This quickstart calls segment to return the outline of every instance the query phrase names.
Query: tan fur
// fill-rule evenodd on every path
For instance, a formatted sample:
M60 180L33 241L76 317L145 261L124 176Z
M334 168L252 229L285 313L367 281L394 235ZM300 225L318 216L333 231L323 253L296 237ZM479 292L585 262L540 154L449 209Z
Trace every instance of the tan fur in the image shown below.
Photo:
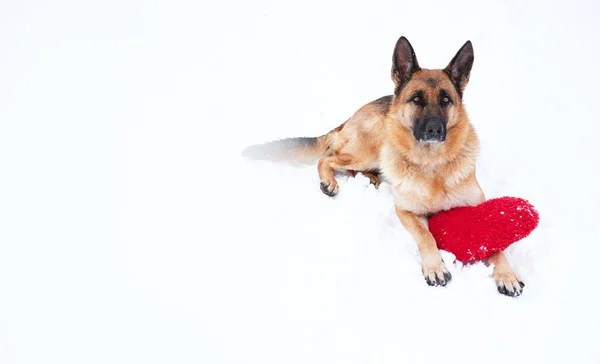
M475 131L459 98L445 73L439 70L423 70L417 72L398 96L393 99L389 109L380 104L369 103L358 110L349 120L326 136L330 144L329 149L332 155L319 160L319 176L331 192L337 193L338 185L334 177L334 172L341 169L363 171L379 169L387 182L392 185L397 213L402 224L411 234L417 243L422 259L423 274L433 280L447 272L434 239L427 227L427 216L454 207L476 205L486 200L476 178L476 160L479 144ZM404 101L416 89L425 89L433 96L441 87L449 91L457 102L450 108L448 120L448 134L445 143L438 145L417 143L410 131L410 119L414 112L414 106ZM520 280L513 271L501 252L489 261L495 265L494 276L499 286L520 292L522 288L516 283ZM439 84L435 88L427 87L423 80L428 78L440 79Z
M445 70L420 69L411 46L405 38L401 38L396 45L392 77L396 85L396 94L373 101L363 106L344 123L327 134L320 137L313 148L306 148L305 153L313 156L316 150L322 156L317 165L324 193L335 196L339 187L334 175L336 171L345 170L353 174L361 172L368 176L374 184L379 185L379 178L370 171L377 170L392 187L396 212L401 223L411 234L416 241L422 260L422 271L428 283L435 285L445 285L450 278L434 239L428 228L428 217L438 212L461 206L476 205L486 200L476 177L476 159L479 147L479 141L462 103L462 94L468 82L473 56L471 44L467 42ZM415 122L432 113L446 121L446 136L443 143L419 142L413 134ZM503 253L497 253L489 261L495 265L494 273L499 289L506 288L505 294L516 295L521 293L520 279L512 270ZM439 106L445 94L453 102ZM415 101L414 96L419 94L418 99L422 104Z
M405 101L415 89L424 89L433 95L440 88L446 89L459 99L447 76L439 70L421 70L416 73L408 84L389 106L373 103L364 106L339 128L327 135L332 155L319 160L319 174L322 181L333 194L339 189L333 173L342 169L364 171L379 169L387 181L392 185L398 217L417 242L422 258L424 276L442 275L445 269L434 239L426 226L426 217L437 212L459 206L475 205L485 200L475 176L475 164L479 142L462 104L458 103L451 106L448 121L448 135L445 143L438 145L429 144L421 145L413 138L410 129L415 106ZM441 80L435 88L428 87L423 80L432 77Z

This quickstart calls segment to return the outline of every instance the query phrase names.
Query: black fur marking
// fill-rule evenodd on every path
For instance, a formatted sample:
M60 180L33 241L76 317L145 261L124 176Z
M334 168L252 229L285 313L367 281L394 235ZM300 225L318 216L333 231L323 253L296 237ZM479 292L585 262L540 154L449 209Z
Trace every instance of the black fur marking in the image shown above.
M435 274L435 278L436 279L432 280L427 276L424 277L426 281L426 283L430 286L446 286L449 281L450 283L450 281L452 277L450 273L448 272L444 272L442 277L437 274Z
M332 191L329 191L328 186L330 185L328 185L323 182L320 183L320 188L322 192L326 195L330 197L332 197L336 195L336 192Z
M437 116L431 117L425 117L421 119L417 120L413 127L413 135L416 140L420 142L441 142L445 141L447 133L446 125L446 121L442 118Z
M442 81L436 78L430 78L432 77L428 78L424 81L432 88L434 88Z
M445 272L443 273L445 280L449 282L452 278L452 276L450 272Z
M474 54L472 45L470 41L467 41L461 48L453 58L448 66L444 70L455 87L461 98L462 98L462 89L463 91L469 79L470 72L474 61Z
M443 72L445 72L448 76L450 80L458 94L461 99L462 99L463 93L460 88L458 84L454 81L453 80L451 76L449 71L446 69L444 69Z
M381 105L391 105L393 98L393 96L392 95L388 95L386 96L380 97L380 98L373 101L372 100L372 104Z
M508 292L504 285L500 285L499 287L498 285L498 289L499 293L506 295L508 295Z
M498 291L502 294L511 297L516 297L520 296L522 292L515 287L514 288L513 290L510 290L505 287L504 284L502 284L498 286Z
M440 105L445 107L453 102L452 99L446 90L443 89L440 91L439 100ZM445 104L443 100L444 98L448 98L449 101L446 103Z
M425 106L426 102L425 100L424 93L422 90L419 90L414 93L407 102L412 102L420 106ZM419 101L415 102L414 99L416 97L420 98L419 99Z
M394 99L394 95L389 95L380 98L371 102L372 105L376 106L381 108L384 114L387 114L392 104Z
M408 82L412 76L412 74L420 69L413 47L407 39L403 36L399 38L396 44L392 60L392 78L396 86L395 91L395 95L399 94L401 90Z

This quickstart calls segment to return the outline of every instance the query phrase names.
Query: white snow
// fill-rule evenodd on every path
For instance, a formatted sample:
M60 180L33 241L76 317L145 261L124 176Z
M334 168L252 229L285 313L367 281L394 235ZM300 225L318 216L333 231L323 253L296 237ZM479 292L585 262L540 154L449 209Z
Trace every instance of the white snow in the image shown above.
M0 363L378 363L600 363L598 293L598 132L600 5L594 2L494 1L268 2L221 2L114 0L101 2L4 0L0 7ZM477 172L487 197L516 196L529 199L541 213L541 225L529 237L508 249L508 258L527 284L523 296L515 299L498 295L488 266L448 264L454 280L445 288L428 287L422 277L417 247L395 216L389 184L376 190L364 176L340 177L340 194L332 200L321 193L316 167L245 161L239 154L246 145L287 137L320 135L339 125L363 104L392 92L390 76L392 49L400 34L411 40L422 68L443 68L468 38L474 43L475 63L464 101L483 144Z

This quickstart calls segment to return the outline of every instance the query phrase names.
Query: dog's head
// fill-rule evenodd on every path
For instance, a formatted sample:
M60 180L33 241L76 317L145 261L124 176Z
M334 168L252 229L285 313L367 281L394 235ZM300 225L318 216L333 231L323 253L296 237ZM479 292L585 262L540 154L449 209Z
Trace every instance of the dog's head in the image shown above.
M462 94L467 84L474 59L474 55L471 42L467 41L453 58L445 69L428 70L420 68L414 51L410 43L405 37L401 37L396 44L393 57L392 72L392 79L395 84L394 118L404 127L411 131L417 142L422 143L437 143L445 141L447 133L459 120L459 113L462 107Z

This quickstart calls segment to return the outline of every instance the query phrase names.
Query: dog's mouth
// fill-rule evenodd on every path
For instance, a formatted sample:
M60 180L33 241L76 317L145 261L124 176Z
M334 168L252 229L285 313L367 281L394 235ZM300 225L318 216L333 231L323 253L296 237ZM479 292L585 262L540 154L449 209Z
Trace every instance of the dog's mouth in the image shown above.
M433 145L442 144L445 142L445 138L443 139L420 139L422 140L417 139L417 142L422 145Z
M431 144L443 144L446 139L446 131L444 127L444 131L439 133L425 132L427 133L412 131L416 141L420 144L430 145Z

